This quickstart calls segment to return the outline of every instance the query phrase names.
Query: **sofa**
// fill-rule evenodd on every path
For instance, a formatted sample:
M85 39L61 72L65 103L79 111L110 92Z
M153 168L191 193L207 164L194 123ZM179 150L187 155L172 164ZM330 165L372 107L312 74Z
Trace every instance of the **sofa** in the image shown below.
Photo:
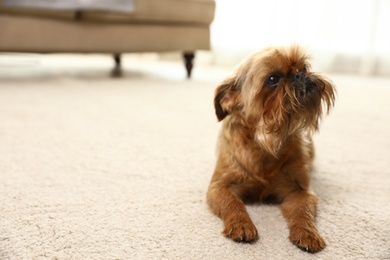
M7 6L4 0L0 0L0 52L65 53L105 53L112 54L115 60L114 74L120 74L121 53L160 52L177 51L183 53L188 78L190 77L196 50L210 50L210 26L213 20L215 11L215 0L134 0L134 11L128 13L103 10L94 10L82 9L68 10Z

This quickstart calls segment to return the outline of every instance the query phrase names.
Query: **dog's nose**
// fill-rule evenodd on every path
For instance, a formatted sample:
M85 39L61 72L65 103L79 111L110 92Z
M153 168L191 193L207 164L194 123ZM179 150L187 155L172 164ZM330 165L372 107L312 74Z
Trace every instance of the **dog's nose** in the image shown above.
M294 75L294 79L297 81L303 81L305 78L305 76L303 72L299 72Z

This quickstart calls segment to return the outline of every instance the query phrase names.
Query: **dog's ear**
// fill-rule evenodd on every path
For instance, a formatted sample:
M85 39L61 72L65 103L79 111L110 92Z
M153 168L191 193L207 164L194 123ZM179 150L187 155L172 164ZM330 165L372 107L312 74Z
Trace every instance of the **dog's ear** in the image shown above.
M236 78L232 77L227 79L220 84L217 88L215 92L214 104L215 108L216 115L219 121L221 121L236 108L239 102L239 93L240 93L238 84Z

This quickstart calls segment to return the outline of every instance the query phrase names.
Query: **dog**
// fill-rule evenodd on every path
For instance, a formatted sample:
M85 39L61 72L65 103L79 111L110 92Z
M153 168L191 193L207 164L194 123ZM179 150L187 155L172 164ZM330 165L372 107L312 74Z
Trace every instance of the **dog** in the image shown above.
M258 202L279 204L283 215L288 224L290 241L302 250L312 253L318 252L326 247L326 243L319 233L315 224L318 197L310 190L310 176L314 154L312 136L318 129L321 118L334 106L336 90L332 81L317 73L311 72L309 63L310 57L302 47L294 45L287 47L269 47L250 56L240 64L233 74L225 80L216 88L214 100L215 111L219 122L223 120L218 141L216 166L207 193L207 202L212 212L221 218L224 222L223 234L237 242L255 242L258 238L258 232L246 210L245 203L254 203Z

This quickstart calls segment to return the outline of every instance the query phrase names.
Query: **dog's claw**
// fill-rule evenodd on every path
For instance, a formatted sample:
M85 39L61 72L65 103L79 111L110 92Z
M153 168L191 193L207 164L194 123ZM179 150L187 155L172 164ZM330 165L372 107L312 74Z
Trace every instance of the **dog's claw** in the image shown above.
M227 224L223 233L226 237L230 238L236 242L244 242L248 243L255 242L258 238L258 233L256 228L252 222L241 222L237 223Z
M290 239L292 243L302 250L310 253L314 253L318 252L322 250L326 247L326 244L324 240L318 233L316 230L312 231L307 230L302 228L296 228L290 231Z

